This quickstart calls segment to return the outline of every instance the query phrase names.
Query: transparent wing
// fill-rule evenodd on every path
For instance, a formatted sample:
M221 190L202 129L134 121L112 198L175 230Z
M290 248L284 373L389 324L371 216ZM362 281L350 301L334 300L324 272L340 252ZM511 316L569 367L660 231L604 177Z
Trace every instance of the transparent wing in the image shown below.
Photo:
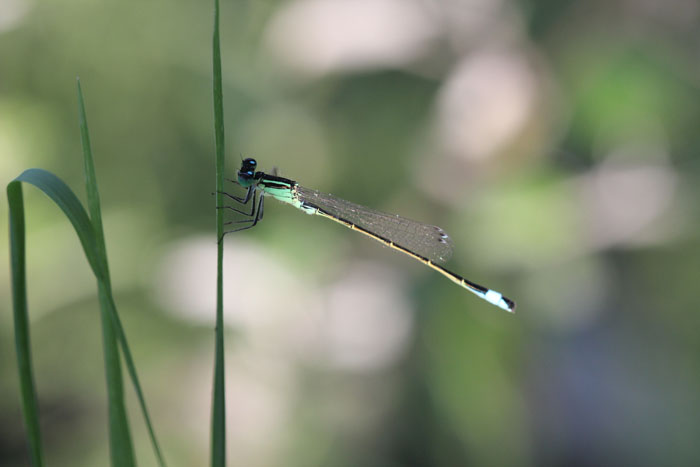
M439 227L422 223L401 217L397 215L385 213L352 203L328 194L297 185L297 196L299 201L318 207L332 215L345 220L435 262L442 263L448 260L451 256L453 247L450 237Z

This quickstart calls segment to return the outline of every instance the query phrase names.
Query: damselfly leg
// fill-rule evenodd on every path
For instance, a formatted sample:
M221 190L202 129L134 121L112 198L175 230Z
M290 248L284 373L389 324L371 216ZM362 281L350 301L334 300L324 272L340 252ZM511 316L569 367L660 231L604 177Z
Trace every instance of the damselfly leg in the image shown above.
M252 228L263 218L264 212L264 197L262 193L258 195L256 191L253 189L251 212L249 213L243 212L230 206L221 206L216 208L230 209L234 211L251 217L250 219L246 219L235 221L229 221L224 223L224 225L228 225L246 223L250 223L250 225L243 226L232 230L224 231L219 241L220 242L226 234L232 233ZM257 197L257 204L256 201L256 195ZM248 199L247 203L251 199ZM244 204L241 200L241 204Z
M231 206L217 206L217 209L228 209L233 211L244 215L249 217L253 217L255 212L256 204L256 200L257 192L253 189L251 209L249 213ZM221 192L224 194L237 201L242 205L246 204L250 201L250 197L246 196L247 199L243 201L237 200L234 196L227 193ZM262 195L259 196L262 198Z

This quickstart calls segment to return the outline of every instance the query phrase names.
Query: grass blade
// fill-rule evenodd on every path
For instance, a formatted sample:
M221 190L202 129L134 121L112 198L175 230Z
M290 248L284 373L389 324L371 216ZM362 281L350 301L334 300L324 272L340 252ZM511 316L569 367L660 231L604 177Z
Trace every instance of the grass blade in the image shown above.
M113 322L110 304L111 284L106 251L97 183L91 151L83 99L79 81L78 83L79 122L80 126L88 204L92 226L95 238L95 246L98 256L104 259L102 263L103 277L98 282L98 294L100 306L103 337L103 346L108 397L109 442L112 465L127 466L135 465L135 459L124 398L123 383L118 345Z
M35 387L31 359L31 345L28 324L27 287L26 283L25 230L22 182L34 185L50 197L62 210L74 226L89 263L98 280L103 277L101 263L96 250L94 233L88 216L75 194L57 177L49 172L39 169L28 169L7 185L8 202L10 209L10 236L12 257L13 301L18 367L20 377L24 417L30 445L30 455L34 466L43 465Z
M104 279L98 282L99 296L102 313L103 337L109 396L110 430L110 446L114 465L134 465L133 447L131 441L124 403L122 377L117 342L121 344L125 359L127 370L129 372L159 465L164 466L165 462L150 418L132 357L113 297L109 272L97 181L91 148L82 90L78 79L77 85L79 117L88 203L89 210L96 239L96 247L100 255L104 260ZM115 455L121 458L116 460Z
M13 192L13 196L10 200L11 204L14 199L14 193L18 192L21 198L21 189L16 187L22 181L38 188L57 204L67 217L74 227L82 246L89 264L98 280L102 279L103 273L103 268L96 248L95 237L91 222L85 210L77 197L63 181L52 173L42 169L32 168L25 171L8 184L8 199Z
M98 281L98 295L101 309L105 366L108 392L110 447L111 464L117 466L135 466L135 459L124 400L123 383L118 345L122 347L128 372L132 380L157 458L159 465L166 465L158 445L123 327L118 316L111 287L102 223L98 189L90 146L82 93L78 83L78 94L81 136L84 152L85 175L91 219L76 196L64 182L51 173L41 169L26 170L6 186L10 211L10 231L13 305L18 367L21 387L23 410L29 442L32 465L43 465L36 392L32 368L27 299L25 227L22 182L28 183L40 189L59 206L71 222L78 236L89 264Z
M224 467L226 463L226 442L224 352L223 312L223 241L218 241L217 258L217 285L216 308L215 359L212 406L211 465L215 467ZM219 0L214 0L213 63L213 92L216 162L216 206L223 206L223 200L222 196L225 165L225 149L222 82L220 45L219 22ZM221 239L223 234L223 209L216 209L217 240Z
M76 196L64 182L53 174L41 169L27 169L8 185L7 190L10 209L10 217L14 308L17 348L25 423L27 428L33 465L42 465L36 401L36 393L31 366L31 361L26 292L24 217L21 182L28 183L38 188L46 194L59 206L71 222L78 236L89 264L98 281L100 303L110 327L103 327L103 335L108 328L107 339L118 340L124 352L127 368L134 383L141 407L152 435L151 423L146 411L143 395L139 384L130 350L115 306L111 289L104 280L106 276L106 259L99 254L93 226L84 208ZM118 438L110 439L112 466L135 465L130 436L126 440ZM123 412L123 420L110 421L110 437L116 433L120 436L129 435L126 419L126 410L117 408L115 413ZM117 382L110 381L114 386L108 388L110 406L116 404L115 399L123 405L123 395L120 371ZM156 451L160 465L164 465L160 451L156 444ZM116 365L118 361L106 361L106 365Z
M43 454L41 446L41 436L38 416L36 387L33 375L29 329L26 280L26 259L25 226L22 187L20 183L11 182L7 187L7 192L9 207L9 216L13 309L15 341L24 421L28 437L31 465L38 466L43 466Z

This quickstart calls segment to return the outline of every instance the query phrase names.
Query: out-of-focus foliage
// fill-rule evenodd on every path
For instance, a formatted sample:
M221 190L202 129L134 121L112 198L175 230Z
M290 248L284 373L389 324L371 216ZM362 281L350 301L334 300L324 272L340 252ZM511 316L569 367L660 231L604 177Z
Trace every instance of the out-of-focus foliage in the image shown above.
M378 0L255 1L222 3L222 45L229 172L234 175L240 154L257 158L264 171L278 166L282 175L362 204L443 226L456 244L450 268L519 301L514 317L471 296L428 269L329 222L268 201L260 226L226 238L227 388L229 459L238 466L458 465L697 465L700 403L697 269L700 249L695 202L700 184L700 72L698 61L700 7L694 0L561 2ZM83 185L73 79L80 74L87 102L115 293L167 460L174 466L202 465L207 461L213 342L215 248L211 54L212 7L205 2L100 2L6 0L0 3L0 182L3 186L27 167L41 166L68 181L76 190ZM89 269L67 222L42 196L26 189L32 334L47 461L52 465L103 465L108 457L97 301ZM0 371L0 457L3 465L24 465L27 460L14 362L7 266L0 273ZM131 396L138 455L143 466L155 462ZM2 203L0 229L7 231L6 203ZM8 248L0 248L0 262L8 264Z

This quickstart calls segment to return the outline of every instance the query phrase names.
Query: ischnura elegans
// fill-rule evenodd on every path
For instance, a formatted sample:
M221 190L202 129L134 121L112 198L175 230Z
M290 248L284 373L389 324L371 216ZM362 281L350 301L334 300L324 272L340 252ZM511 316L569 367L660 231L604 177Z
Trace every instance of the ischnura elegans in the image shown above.
M250 213L230 206L224 207L248 216L246 220L227 222L227 224L245 223L249 224L223 233L224 235L254 227L264 217L264 194L291 205L310 215L318 215L332 220L361 233L391 248L416 259L484 300L509 312L514 312L516 303L498 292L475 283L446 269L438 263L444 263L452 254L452 243L450 237L439 227L422 223L355 204L326 193L304 187L295 181L256 170L257 164L256 159L246 158L242 162L235 181L247 190L245 195L240 197L227 193L222 193L244 207L252 200Z

